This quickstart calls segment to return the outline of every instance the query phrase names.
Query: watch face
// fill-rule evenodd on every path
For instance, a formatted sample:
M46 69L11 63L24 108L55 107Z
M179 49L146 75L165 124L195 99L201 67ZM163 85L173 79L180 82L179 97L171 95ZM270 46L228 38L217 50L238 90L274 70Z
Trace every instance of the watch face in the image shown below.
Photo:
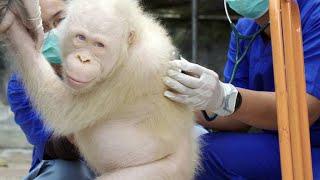
M234 103L232 98L232 94L228 95L225 97L225 99L223 109L227 114L232 114L234 111L235 107L235 103Z
M229 84L224 84L225 88L224 89L225 92L224 93L226 94L223 101L224 102L222 107L221 108L221 109L216 112L219 116L228 116L234 113L236 108L237 101L238 91L233 85Z

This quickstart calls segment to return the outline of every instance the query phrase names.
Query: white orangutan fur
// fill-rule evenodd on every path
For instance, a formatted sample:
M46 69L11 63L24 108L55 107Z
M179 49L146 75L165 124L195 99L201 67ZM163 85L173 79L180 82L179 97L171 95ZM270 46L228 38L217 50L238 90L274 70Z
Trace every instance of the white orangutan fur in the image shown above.
M88 32L112 32L116 35L106 33L100 34L121 44L120 49L111 49L109 53L118 60L110 72L102 71L98 81L93 85L82 91L76 91L72 89L58 78L42 55L36 52L29 46L15 48L18 67L32 100L43 116L46 124L58 134L67 136L73 134L75 138L80 151L90 166L102 176L98 178L109 180L138 180L142 179L151 180L182 180L193 179L196 169L198 158L198 144L192 130L194 125L192 118L192 113L187 107L170 101L162 95L166 88L161 81L166 72L166 65L175 49L164 28L149 15L144 13L136 0L74 0L69 3L68 16L58 29L61 44L63 60L74 50L71 44L73 34L69 34L73 28L81 27ZM116 17L119 23L110 25L109 17ZM114 44L106 44L107 48ZM20 42L25 38L20 37ZM103 62L109 59L102 59Z

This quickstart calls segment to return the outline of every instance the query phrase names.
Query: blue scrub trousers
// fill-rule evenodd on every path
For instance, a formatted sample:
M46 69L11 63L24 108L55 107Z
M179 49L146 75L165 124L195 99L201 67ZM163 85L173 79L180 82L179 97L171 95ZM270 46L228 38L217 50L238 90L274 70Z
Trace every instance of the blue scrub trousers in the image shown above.
M37 167L32 170L28 176L23 179L26 180L91 180L95 179L95 175L87 166L83 161L74 161L54 160L43 160Z
M239 133L209 133L202 136L200 141L202 142L201 152L202 160L200 169L196 178L196 180L242 180L246 179L259 180L274 180L281 179L281 175L280 158L278 138L277 133L259 133L255 134ZM313 168L314 180L320 180L320 133L311 134Z

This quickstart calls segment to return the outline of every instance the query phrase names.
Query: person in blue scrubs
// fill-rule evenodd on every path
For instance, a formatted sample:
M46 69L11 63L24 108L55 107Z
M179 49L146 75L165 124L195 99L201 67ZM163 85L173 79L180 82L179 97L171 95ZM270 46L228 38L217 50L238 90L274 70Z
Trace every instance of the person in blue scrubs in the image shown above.
M11 109L14 113L16 122L21 128L25 134L29 143L34 146L33 152L32 163L29 174L24 178L27 180L43 180L74 179L83 180L94 179L95 175L86 165L86 163L82 161L76 147L73 145L71 137L57 137L53 136L53 132L45 127L41 117L37 111L33 106L20 78L19 75L13 75L10 79L8 85L8 99ZM41 11L44 28L46 36L42 50L43 54L50 63L57 74L61 76L61 67L60 50L58 47L58 40L53 29L65 18L65 0L40 0Z
M270 32L270 28L266 27L254 40L252 46L241 62L231 84L220 82L217 74L213 71L182 59L170 62L170 68L164 80L165 84L175 91L165 91L165 96L174 101L185 104L196 110L203 110L220 115L217 119L211 122L205 121L201 113L197 114L198 122L205 127L216 131L202 136L200 142L202 142L201 153L202 158L201 167L197 176L197 180L251 179L264 180L272 180L281 179L280 156L277 129L276 103ZM320 77L320 0L297 0L301 13L304 54L304 60L307 91L307 98L310 126L312 152L313 172L315 180L320 180ZM235 28L240 34L249 36L257 32L269 22L268 12L268 0L227 0L228 6L246 18L240 18ZM225 82L230 82L236 61L237 39L234 30L231 37L224 74ZM240 54L243 54L250 40L240 40ZM251 127L262 129L262 133L244 133Z

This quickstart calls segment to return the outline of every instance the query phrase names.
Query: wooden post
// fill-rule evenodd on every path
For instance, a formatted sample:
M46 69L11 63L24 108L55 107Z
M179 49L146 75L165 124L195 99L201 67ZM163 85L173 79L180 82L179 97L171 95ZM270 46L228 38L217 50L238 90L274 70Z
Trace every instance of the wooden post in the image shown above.
M282 173L283 179L308 180L312 179L312 171L311 154L309 128L309 124L307 108L305 75L304 72L304 61L299 6L292 0L270 0L270 12L271 30L273 51L274 67L278 114L279 141L280 143L281 161Z
M293 178L292 156L291 147L290 133L289 122L288 99L288 95L287 91L286 82L284 54L284 49L282 33L282 26L280 4L280 0L270 0L269 14L270 16L270 26L272 42L273 58L274 73L275 81L276 92L277 108L278 130L279 136L279 144L280 148L281 160L282 178L285 180L292 180Z

